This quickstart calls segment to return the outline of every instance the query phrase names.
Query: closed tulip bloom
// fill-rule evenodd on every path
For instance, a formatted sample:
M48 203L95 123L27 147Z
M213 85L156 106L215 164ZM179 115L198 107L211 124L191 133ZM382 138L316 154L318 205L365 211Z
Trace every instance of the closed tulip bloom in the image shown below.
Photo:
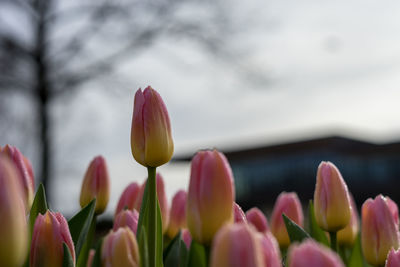
M270 227L271 231L279 243L280 247L284 248L289 246L290 241L282 215L284 214L293 221L299 225L303 226L304 217L300 201L296 193L294 192L288 193L283 191L278 197L274 206L271 218Z
M357 209L353 198L351 194L349 194L350 196L351 214L351 218L349 224L343 229L337 232L337 240L340 245L350 246L354 245L359 229L359 221Z
M229 224L222 227L217 233L213 241L211 252L210 267L264 267L264 263L263 254L260 241L257 236L257 231L251 226L244 224Z
M128 227L118 228L118 231L111 231L104 239L102 246L101 252L101 256L102 266L109 267L139 267L140 265L139 250L137 242L135 237L131 230Z
M103 213L107 206L109 200L110 190L110 182L106 164L105 159L101 156L96 156L91 162L85 174L82 185L81 190L80 200L80 204L82 208L95 198L96 198L96 202L95 213L99 214Z
M259 233L258 238L261 243L262 252L264 261L264 266L267 267L280 267L282 266L281 255L278 242L272 234L271 232L268 232L264 234Z
M191 174L189 186L186 212L187 216L187 224L193 239L200 243L209 244L215 234L222 225L233 222L234 185L232 172L228 162L224 155L216 150L211 151L200 151L193 157L191 165Z
M182 230L182 239L184 242L188 250L189 250L191 245L192 239L190 232L187 228L183 229Z
M26 212L29 212L33 201L34 195L34 177L32 168L31 164L27 158L14 146L7 145L0 149L0 154L4 155L10 159L17 171L18 179L22 188Z
M92 267L93 262L96 251L94 249L90 249L88 257L87 264L86 266L88 267Z
M255 207L252 208L246 212L246 216L248 223L252 224L257 230L258 231L262 233L265 233L269 231L269 228L267 219L263 213L262 212L262 211Z
M400 249L396 250L392 248L389 253L387 257L385 267L400 267Z
M141 207L137 208L137 200L140 194L140 191L141 187L137 182L133 182L127 186L121 195L115 212L115 216L121 211L124 209L134 210L135 209L140 212L140 208Z
M62 266L64 254L63 243L66 244L73 259L74 264L75 262L75 255L74 246L66 220L61 213L55 213L48 211L43 215L39 214L35 222L33 233L31 246L30 263L30 267L49 267Z
M24 263L28 248L27 247L28 242L26 216L25 213L24 193L18 181L18 172L11 161L7 157L0 155L0 236L0 266L5 266L14 267L20 266Z
M386 199L382 195L378 195L374 200L368 199L365 201L362 207L362 221L361 238L362 250L365 258L369 264L376 266L384 265L387 255L391 248L398 249L399 245L399 237L397 228L395 224L395 219L390 210Z
M387 202L388 206L393 218L394 218L395 224L398 230L399 226L399 213L397 204L392 200L388 197L387 196L385 197Z
M245 214L240 206L235 202L233 208L234 219L234 223L247 223L247 219Z
M132 210L123 210L115 217L113 229L115 232L118 228L125 227L129 227L136 236L137 231L137 227L139 218L139 214L136 210L130 211Z
M185 228L186 228L186 205L187 195L186 191L182 190L180 190L173 196L170 212L170 220L167 232L168 236L171 238L175 237L178 233L180 229Z
M171 131L170 120L166 107L160 95L153 89L149 85L143 92L139 88L135 94L131 134L131 146L133 156L137 162L144 166L157 167L166 163L171 159L174 148Z
M339 256L331 250L324 246L310 239L308 239L300 244L296 244L292 245L289 249L288 256L288 266L291 267L343 267L345 266Z
M317 224L324 230L330 232L335 232L346 227L350 220L351 215L350 200L347 186L342 177L342 176L336 166L330 162L321 162L318 168L316 186L314 194L314 207Z

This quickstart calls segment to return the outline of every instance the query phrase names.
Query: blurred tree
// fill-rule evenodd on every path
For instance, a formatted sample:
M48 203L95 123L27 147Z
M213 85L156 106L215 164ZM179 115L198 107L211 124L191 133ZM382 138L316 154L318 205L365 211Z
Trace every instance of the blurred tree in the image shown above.
M190 37L213 53L224 51L222 44L225 36L229 31L229 22L224 15L225 5L212 1L157 0L109 1L25 0L0 0L0 85L1 101L0 110L3 118L6 112L2 110L5 98L18 93L34 103L36 112L33 116L37 122L32 124L38 128L38 142L41 148L41 154L39 178L47 188L51 177L52 155L52 127L50 108L55 99L61 98L83 88L85 83L110 74L120 61L149 46L162 35ZM198 16L198 12L202 12L203 16Z

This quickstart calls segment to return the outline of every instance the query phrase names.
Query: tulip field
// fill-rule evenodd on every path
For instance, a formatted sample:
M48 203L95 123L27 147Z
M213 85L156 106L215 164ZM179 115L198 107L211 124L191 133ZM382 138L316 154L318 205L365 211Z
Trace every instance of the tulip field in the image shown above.
M83 178L80 197L79 201L81 208L69 221L60 212L49 210L44 187L40 184L35 194L33 170L29 160L14 146L6 145L0 148L0 267L75 267L125 267L278 267L282 266L297 267L329 267L400 266L398 205L388 196L372 196L362 204L360 217L352 196L340 171L332 162L322 161L315 171L315 185L314 198L303 208L296 192L282 192L277 198L271 215L268 219L257 206L244 212L235 201L235 189L234 176L228 161L224 154L215 149L198 151L192 158L188 190L178 190L169 204L164 188L164 178L156 169L171 160L174 149L171 126L167 108L158 92L148 86L145 90L137 90L134 100L131 134L131 149L134 160L148 170L147 180L142 184L133 181L123 191L115 208L113 226L106 235L100 238L96 237L97 216L104 212L109 202L111 184L106 161L101 155L91 161Z

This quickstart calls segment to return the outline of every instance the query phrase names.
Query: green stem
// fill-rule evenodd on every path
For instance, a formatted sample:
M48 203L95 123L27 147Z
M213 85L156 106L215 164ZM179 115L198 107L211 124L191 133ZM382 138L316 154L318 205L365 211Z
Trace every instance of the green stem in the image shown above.
M148 205L149 211L149 228L147 232L148 237L149 267L156 267L156 255L157 233L157 203L156 180L156 167L148 167L148 187L149 201Z
M337 232L329 232L330 237L330 241L331 249L335 251L336 253L337 251Z

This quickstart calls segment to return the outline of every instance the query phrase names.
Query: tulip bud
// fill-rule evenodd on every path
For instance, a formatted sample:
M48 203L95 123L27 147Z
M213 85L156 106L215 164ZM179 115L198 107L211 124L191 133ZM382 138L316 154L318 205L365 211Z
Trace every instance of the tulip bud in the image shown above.
M362 218L361 241L363 254L368 263L375 266L380 266L384 264L388 253L391 248L398 249L399 245L399 237L397 228L395 224L395 219L390 210L386 199L382 195L378 195L374 200L368 199L365 201L362 207Z
M273 236L271 232L268 232L264 234L259 233L258 236L257 234L259 240L261 243L262 250L264 262L265 267L280 267L282 266L281 259L281 255L278 243L274 236Z
M263 255L261 244L257 236L257 231L251 226L244 224L229 224L222 227L217 233L213 241L212 246L210 263L210 267L262 267L264 266Z
M388 197L385 197L390 211L394 219L397 230L399 230L399 213L397 204L392 200Z
M240 206L235 202L234 203L233 209L234 219L234 223L247 223L247 219L245 214Z
M92 267L93 262L94 258L96 252L95 249L90 249L87 262L87 267Z
M19 174L11 161L4 156L0 155L0 227L0 266L8 266L12 267L17 266L21 266L24 262L27 252L27 245L28 241L27 230L27 226L25 214L24 193L18 181Z
M337 232L337 240L340 245L351 246L353 245L356 239L359 229L359 220L356 206L353 198L351 194L349 193L350 198L351 212L351 218L349 224L343 229Z
M140 194L140 190L141 188L139 184L135 182L133 182L127 186L121 195L115 212L115 216L121 211L126 208L127 209L132 210L137 209L135 210L140 211L140 207L138 208L136 207L137 203L137 200Z
M132 210L123 210L115 217L113 230L115 231L119 228L124 227L126 226L130 228L135 235L136 235L139 216L139 214L136 210L130 211Z
M95 213L99 214L103 213L107 206L109 200L110 190L110 184L109 177L105 160L102 156L96 156L91 162L85 174L81 189L80 204L82 208L95 198L96 198L96 202Z
M159 203L161 214L162 224L163 234L166 233L168 227L169 221L169 207L167 197L165 191L164 182L163 178L161 174L157 173L156 176L157 197ZM147 182L147 178L146 181L142 184L136 203L136 207L138 211L140 211L145 189Z
M30 264L31 267L47 267L62 266L64 254L63 243L66 244L73 259L74 264L75 262L75 253L74 246L66 220L61 213L55 213L48 211L44 215L40 214L37 216L34 227L32 241L31 245Z
M316 186L314 194L314 207L317 224L324 230L330 232L335 232L345 227L349 223L351 215L350 206L350 200L346 183L344 181L339 171L335 165L330 162L321 162L318 168Z
M271 226L271 231L279 243L280 247L285 248L289 246L290 240L286 228L285 224L281 215L284 214L293 221L302 227L304 218L301 204L296 193L294 192L288 193L283 191L278 197L275 204L272 214L270 228Z
M104 239L102 246L101 252L101 256L102 266L113 267L139 267L140 265L139 250L137 242L135 237L131 230L128 227L118 228L118 231L110 231L108 235Z
M174 238L179 231L181 229L186 227L186 205L187 195L186 191L182 190L179 190L175 195L172 200L172 202L170 212L170 220L168 228L167 233L170 238Z
M190 232L189 230L185 228L186 229L182 229L182 239L184 242L188 250L189 250L191 245L192 239L191 234L190 236Z
M215 234L222 225L233 221L234 185L232 172L228 162L224 155L216 150L211 151L200 151L193 157L191 165L191 174L189 186L186 212L187 216L187 224L193 239L200 243L209 244Z
M263 213L262 212L262 211L255 207L252 208L246 212L246 216L248 223L252 224L257 230L257 231L261 233L265 233L269 231L269 228L267 219Z
M300 244L296 244L292 245L289 249L288 256L288 267L308 267L312 266L319 267L323 267L327 266L332 267L344 267L343 263L339 256L331 250L310 239L308 239Z
M2 154L9 158L13 162L15 169L16 167L18 179L22 188L23 193L26 212L29 213L33 201L34 195L34 179L33 172L31 164L27 158L14 146L7 145L0 149L0 154Z
M142 165L145 166L157 167L166 163L171 159L174 148L171 131L170 120L166 107L160 95L153 89L149 85L143 92L139 88L135 94L131 134L131 142L132 154L136 161Z
M387 257L385 267L399 267L400 265L400 249L396 250L392 248L389 253Z

